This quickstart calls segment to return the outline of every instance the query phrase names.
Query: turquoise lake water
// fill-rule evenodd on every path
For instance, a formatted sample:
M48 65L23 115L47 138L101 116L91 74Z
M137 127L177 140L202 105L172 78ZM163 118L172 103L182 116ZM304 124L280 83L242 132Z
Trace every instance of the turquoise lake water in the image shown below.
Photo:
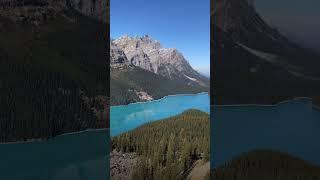
M25 143L4 144L0 144L0 179L7 180L84 180L107 179L109 171L107 171L109 164L108 153L109 135L109 130L94 130L84 132L58 136L47 141L37 141Z
M319 140L320 134L320 111L314 108L310 99L302 98L284 102L274 106L258 106L254 105L242 106L212 106L211 129L211 167L215 167L220 165L243 153L258 149L268 149L288 153L313 163L320 164L320 144Z
M191 109L197 109L209 113L210 111L210 99L208 93L198 93L200 94L186 95L180 95L168 96L158 100L147 102L139 103L135 103L127 105L121 106L115 106L111 107L110 118L110 126L111 136L115 136L128 131L132 130L137 127L145 123L166 118L179 114L186 110Z

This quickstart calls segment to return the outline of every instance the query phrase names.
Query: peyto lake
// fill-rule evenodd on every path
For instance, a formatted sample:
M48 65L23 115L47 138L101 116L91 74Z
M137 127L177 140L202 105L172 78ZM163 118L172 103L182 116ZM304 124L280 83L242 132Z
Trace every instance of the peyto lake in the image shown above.
M316 164L320 164L320 144L319 140L320 134L320 110L314 107L310 99L306 98L299 98L287 101L274 105L248 105L212 106L211 133L211 161L211 167L215 167L221 165L245 152L260 149L274 150L287 153L297 157Z
M109 165L108 154L108 146L109 140L108 136L109 130L92 130L62 135L56 137L48 140L28 142L14 143L0 144L0 179L7 180L71 180L75 179L80 180L84 180L107 179L109 171L107 170Z
M210 111L210 99L208 93L198 93L200 94L181 95L177 95L167 96L161 99L147 102L133 103L128 105L116 106L111 106L110 119L110 126L111 136L115 136L128 131L132 130L137 127L148 122L154 121L170 117L181 113L186 110L191 109L197 109L209 113Z

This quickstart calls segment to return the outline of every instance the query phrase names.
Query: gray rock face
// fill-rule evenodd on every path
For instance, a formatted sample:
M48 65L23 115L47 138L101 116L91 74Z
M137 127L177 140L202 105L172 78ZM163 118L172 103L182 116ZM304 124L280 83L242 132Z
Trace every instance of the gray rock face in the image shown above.
M146 35L142 37L131 37L126 35L119 38L113 41L114 45L123 50L130 63L136 66L138 66L144 69L173 80L179 80L184 81L191 84L196 84L204 86L208 86L209 80L201 75L191 67L189 63L179 51L173 48L164 48L158 41L151 38L150 36Z
M110 45L110 66L113 67L117 67L125 65L128 65L129 63L129 62L125 54L122 50L112 43Z
M141 50L134 51L130 51L126 53L127 57L128 58L130 63L134 65L153 72L154 71L151 63L149 58L147 54L143 52L143 50L139 49Z

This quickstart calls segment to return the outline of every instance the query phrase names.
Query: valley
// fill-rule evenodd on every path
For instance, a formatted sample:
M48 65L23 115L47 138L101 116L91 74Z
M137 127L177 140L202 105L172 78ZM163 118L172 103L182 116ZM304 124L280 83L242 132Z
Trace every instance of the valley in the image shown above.
M210 99L209 94L210 80L192 68L190 64L178 50L173 48L163 48L159 41L155 40L148 35L132 37L126 35L114 40L110 43L110 76L111 92L110 99L110 130L112 139L111 162L111 179L186 179L192 177L204 176L209 173L209 119ZM155 145L154 142L162 142Z
M148 36L140 37L135 37L124 36L111 42L111 66L110 73L111 77L110 81L112 85L111 88L111 105L120 105L149 100L140 96L139 97L139 92L146 94L154 100L159 99L167 95L182 94L190 94L204 92L208 92L210 87L210 83L208 78L195 71L177 50L161 48L161 44L157 41L152 39Z

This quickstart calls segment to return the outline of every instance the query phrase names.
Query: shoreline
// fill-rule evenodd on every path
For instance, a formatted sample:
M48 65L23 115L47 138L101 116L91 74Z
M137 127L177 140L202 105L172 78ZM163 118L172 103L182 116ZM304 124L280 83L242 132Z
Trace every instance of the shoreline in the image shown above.
M135 102L123 105L118 105L110 106L110 109L113 108L121 107L130 105L139 104L145 103L156 102L164 99L169 97L182 96L192 96L196 95L207 94L209 95L209 92L198 92L200 93L188 94L176 94L164 96L158 99L146 101L139 102Z
M158 119L144 123L132 129L121 133L116 135L112 135L110 130L110 137L111 139L118 136L123 134L126 133L127 133L146 124L158 121L163 121L167 120L167 119L172 117L179 116L185 112L191 110L193 109L189 109L188 109L186 110L185 110L182 112L172 116L166 118ZM194 109L193 110L197 110L200 111L208 115L209 117L209 121L210 119L210 113L197 109Z
M311 102L313 108L318 108L316 109L320 110L320 106L314 105L312 102L312 98L308 97L295 97L293 98L284 100L277 103L271 104L233 104L217 105L210 105L210 107L237 107L250 106L267 107L275 107L280 105L283 104L293 101L300 100L307 100Z
M60 138L58 137L64 136L78 134L88 132L97 132L102 131L109 130L109 128L103 128L101 129L88 129L80 131L66 133L58 135L53 137L45 138L39 138L29 139L25 141L21 141L9 142L0 143L0 147L1 145L18 144L25 144L39 142L39 143L47 141L54 140L56 138Z

